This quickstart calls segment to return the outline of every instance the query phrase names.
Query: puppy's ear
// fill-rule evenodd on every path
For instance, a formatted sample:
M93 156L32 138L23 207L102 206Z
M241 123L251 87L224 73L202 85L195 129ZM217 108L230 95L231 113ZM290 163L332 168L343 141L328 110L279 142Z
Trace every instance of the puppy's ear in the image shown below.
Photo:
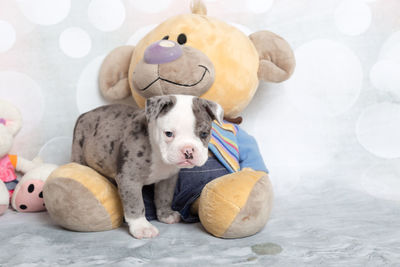
M222 108L218 103L208 100L200 98L197 98L197 99L202 107L205 109L208 114L212 119L213 120L217 120L219 124L222 124L223 122L224 112Z
M164 115L173 108L176 102L177 101L175 96L169 95L164 95L162 96L155 96L147 99L146 101L146 105L145 110L147 121L149 122L152 120Z

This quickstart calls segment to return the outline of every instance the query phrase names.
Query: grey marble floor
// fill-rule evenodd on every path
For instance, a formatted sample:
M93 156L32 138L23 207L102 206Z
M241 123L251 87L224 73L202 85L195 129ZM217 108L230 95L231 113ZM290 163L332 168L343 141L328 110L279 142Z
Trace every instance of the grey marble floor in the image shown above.
M135 240L128 234L126 226L112 231L92 233L82 233L66 231L53 224L47 213L21 214L9 210L0 219L0 266L134 266L138 265L161 266L209 266L213 265L266 266L400 266L400 210L399 203L376 199L362 192L348 189L331 182L322 182L316 187L298 186L290 196L278 196L275 200L275 205L270 221L261 232L251 237L233 240L226 240L213 237L206 233L200 224L185 224L167 225L155 222L160 231L160 236L152 240Z

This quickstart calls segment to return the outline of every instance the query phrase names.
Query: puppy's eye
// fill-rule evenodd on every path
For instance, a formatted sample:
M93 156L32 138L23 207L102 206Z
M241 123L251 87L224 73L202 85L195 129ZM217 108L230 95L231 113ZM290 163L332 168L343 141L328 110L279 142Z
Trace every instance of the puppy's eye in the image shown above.
M200 135L201 140L202 139L206 139L209 135L209 133L207 132L201 132Z
M162 38L164 40L168 40L169 38L169 36L167 35Z
M167 136L168 138L172 138L174 136L173 132L169 131L165 131L164 133L166 137Z
M181 45L185 44L187 42L187 38L185 34L183 33L179 34L179 35L177 39L177 42Z

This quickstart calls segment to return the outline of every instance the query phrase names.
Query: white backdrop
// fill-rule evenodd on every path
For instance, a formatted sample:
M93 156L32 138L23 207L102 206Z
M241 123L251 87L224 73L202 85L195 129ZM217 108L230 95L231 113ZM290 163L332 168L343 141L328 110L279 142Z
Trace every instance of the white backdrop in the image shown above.
M270 220L260 234L237 240L221 240L205 233L199 224L166 225L155 222L161 233L156 240L136 240L130 237L126 228L98 233L76 233L63 230L53 224L47 213L21 214L8 210L0 219L0 240L6 240L0 250L0 265L11 266L30 263L34 266L58 266L62 265L87 266L95 264L121 266L149 263L159 267L169 263L175 266L209 266L210 262L223 265L297 266L302 264L332 266L394 266L400 262L399 210L400 188L400 0L215 0L206 2L209 15L236 25L247 34L266 29L281 35L293 46L297 60L297 67L290 81L279 84L262 83L254 99L242 115L244 119L243 128L257 138L265 161L270 170L276 197ZM60 164L68 162L74 123L79 114L106 102L99 95L97 81L100 64L107 53L119 45L134 44L158 23L170 16L189 11L189 1L182 0L0 0L0 96L16 104L22 111L25 125L16 138L13 152L31 159L38 154L48 162Z
M295 75L287 82L280 84L262 83L253 101L243 114L244 120L242 127L257 138L265 161L270 170L277 196L288 196L299 184L316 191L325 181L334 181L381 199L400 202L400 0L256 0L228 1L205 1L209 15L236 25L247 34L256 31L266 29L283 36L293 47L297 60ZM29 158L38 154L49 162L60 164L68 162L73 125L78 114L105 103L98 93L97 77L100 64L107 53L119 45L134 44L158 23L170 16L189 11L189 2L180 0L112 1L102 0L83 1L59 0L0 0L0 97L13 102L22 110L24 121L23 128L16 138L13 152Z

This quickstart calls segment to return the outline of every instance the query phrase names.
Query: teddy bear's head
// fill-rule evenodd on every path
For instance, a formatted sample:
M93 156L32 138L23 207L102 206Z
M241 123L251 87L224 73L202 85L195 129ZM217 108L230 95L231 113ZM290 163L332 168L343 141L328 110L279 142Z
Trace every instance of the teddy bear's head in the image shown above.
M100 74L100 87L103 94L106 98L116 99L126 97L131 93L140 107L144 106L144 99L155 95L170 94L189 94L199 96L219 103L224 109L226 118L236 118L248 104L256 91L260 79L268 81L279 82L285 80L292 74L295 63L293 53L288 43L275 34L265 31L257 32L247 36L236 28L219 20L206 16L206 9L200 1L196 1L192 9L192 14L179 15L168 19L159 25L149 33L134 47L122 47L115 50L105 59Z
M20 129L22 124L22 117L19 111L15 106L8 102L0 99L0 158L8 154L13 144L14 137Z

